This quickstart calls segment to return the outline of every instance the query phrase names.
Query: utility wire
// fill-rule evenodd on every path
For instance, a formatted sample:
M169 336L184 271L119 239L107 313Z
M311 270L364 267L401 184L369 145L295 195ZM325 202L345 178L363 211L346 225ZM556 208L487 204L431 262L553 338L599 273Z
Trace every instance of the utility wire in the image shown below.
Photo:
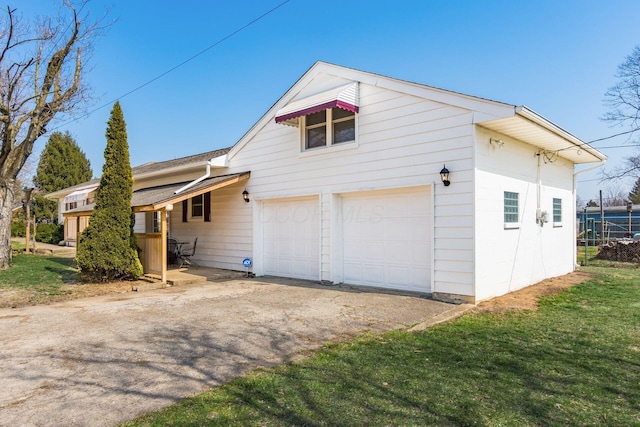
M90 115L95 112L113 104L116 101L134 93L149 85L188 63L229 39L261 20L289 2L291 0L285 0L246 24L230 33L192 56L171 68L120 96L78 117L63 123L54 128L54 131L64 126L77 121Z
M619 136L627 134L632 133L638 130L639 129L633 129L631 130L613 135L610 136L597 139L587 142L589 144L613 138Z

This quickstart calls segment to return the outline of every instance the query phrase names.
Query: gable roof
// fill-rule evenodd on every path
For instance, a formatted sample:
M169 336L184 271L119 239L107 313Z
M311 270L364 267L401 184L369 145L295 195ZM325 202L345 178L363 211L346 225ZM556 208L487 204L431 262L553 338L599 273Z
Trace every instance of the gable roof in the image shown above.
M150 162L132 168L132 173L134 180L172 172L191 167L201 167L205 165L208 160L222 156L228 153L231 147L220 149L160 162ZM84 190L100 184L100 178L96 178L86 182L47 194L46 198L56 199L61 198L72 192Z
M348 81L359 82L419 97L473 111L474 123L546 150L553 151L575 163L588 163L606 160L606 156L586 143L525 106L518 106L473 96L385 76L318 61L273 105L245 134L231 149L228 155L231 159L265 126L274 120L277 112L286 111L286 107L297 100L297 96L315 79L323 75L336 76Z

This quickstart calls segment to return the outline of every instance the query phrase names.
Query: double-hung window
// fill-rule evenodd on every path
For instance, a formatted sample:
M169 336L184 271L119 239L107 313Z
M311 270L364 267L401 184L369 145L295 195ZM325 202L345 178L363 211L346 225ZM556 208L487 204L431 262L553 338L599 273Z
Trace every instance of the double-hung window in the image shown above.
M307 115L303 118L304 122L304 150L331 146L355 141L355 113L335 107Z
M505 228L510 228L517 227L519 220L519 193L504 191L504 218Z
M203 215L203 195L201 194L196 196L192 197L191 202L191 215L193 218L202 217Z

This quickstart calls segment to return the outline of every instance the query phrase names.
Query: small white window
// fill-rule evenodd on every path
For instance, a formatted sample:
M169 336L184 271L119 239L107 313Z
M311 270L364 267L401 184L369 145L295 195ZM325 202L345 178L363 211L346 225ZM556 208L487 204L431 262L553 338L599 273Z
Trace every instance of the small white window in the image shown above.
M558 198L553 198L553 222L554 226L561 226L562 224L562 199Z
M191 198L191 216L195 218L196 217L202 217L203 215L203 195L198 195Z
M513 228L518 226L519 220L519 193L504 191L504 220L505 228Z
M352 142L355 142L356 137L355 122L355 113L339 108L331 108L307 115L302 118L304 124L303 143L304 151L308 150Z

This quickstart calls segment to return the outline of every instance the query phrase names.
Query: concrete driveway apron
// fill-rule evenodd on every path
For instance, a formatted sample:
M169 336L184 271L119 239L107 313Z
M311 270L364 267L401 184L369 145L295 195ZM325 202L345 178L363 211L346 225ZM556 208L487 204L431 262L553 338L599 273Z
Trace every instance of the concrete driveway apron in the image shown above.
M454 312L457 307L419 297L367 291L343 286L322 286L302 281L270 278L266 280L237 280L76 300L53 305L0 310L0 359L2 363L0 378L0 426L110 426L171 404L180 399L226 382L256 367L266 367L293 359L303 351L317 348L327 341L344 339L368 331L378 332L407 327Z

